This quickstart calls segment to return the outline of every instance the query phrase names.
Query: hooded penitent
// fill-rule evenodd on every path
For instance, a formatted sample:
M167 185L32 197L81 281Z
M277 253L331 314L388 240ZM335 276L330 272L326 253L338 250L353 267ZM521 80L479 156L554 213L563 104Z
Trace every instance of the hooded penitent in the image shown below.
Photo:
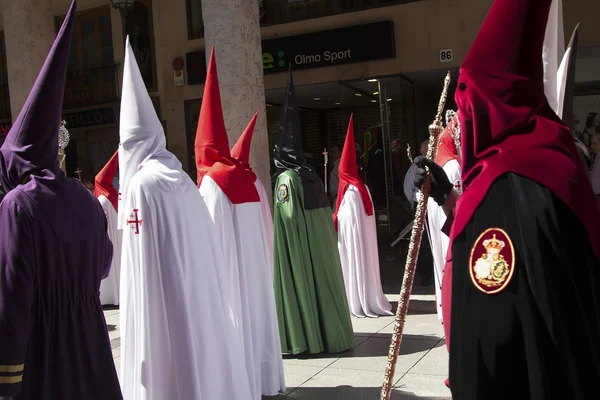
M450 238L455 238L462 232L494 181L506 172L512 172L536 181L549 189L571 208L587 229L593 247L600 258L600 224L595 223L600 219L600 212L568 129L550 108L544 94L542 56L542 46L551 0L496 0L461 68L456 99L460 114L462 145L462 178L466 190L457 203L457 211Z
M62 174L59 167L58 156L59 145L58 132L60 126L67 67L68 63L76 2L74 0L63 24L40 72L26 101L7 135L0 151L0 167L3 184L7 190L13 189L23 182L31 172L39 173L43 171L47 171L54 175Z
M123 229L126 216L122 206L125 202L129 183L145 159L156 155L166 149L166 141L163 128L148 94L129 41L129 37L127 37L126 43L121 104L120 123L120 143L118 152L119 156L119 171L120 175L119 182L119 205L118 209L119 217L118 228Z
M367 188L360 176L358 171L358 167L356 157L356 147L353 128L354 122L352 113L350 120L342 154L338 168L339 182L337 203L334 215L334 225L337 231L337 216L345 193L350 185L356 187L360 194L367 215L373 215L373 204Z
M274 151L274 159L275 165L279 173L288 170L296 172L301 178L304 190L304 205L306 210L328 207L328 203L324 188L322 183L315 171L306 161L302 152L302 148L300 116L296 101L295 92L290 63L286 93L283 108L283 112L281 117L278 136Z
M253 181L256 181L257 177L253 171L249 164L249 158L251 146L252 138L254 131L258 115L258 111L253 117L248 125L234 146L231 150L231 156L238 162L240 166L244 168L247 172L253 179Z
M118 211L118 193L113 184L113 182L119 162L118 155L118 150L117 150L101 171L95 176L94 195L95 197L104 196L111 202L116 211Z
M231 155L222 109L214 47L213 46L211 53L196 136L195 145L196 164L199 187L204 176L208 175L213 179L233 204L240 204L250 202L259 202L259 195L252 181L247 178L247 173L244 169Z

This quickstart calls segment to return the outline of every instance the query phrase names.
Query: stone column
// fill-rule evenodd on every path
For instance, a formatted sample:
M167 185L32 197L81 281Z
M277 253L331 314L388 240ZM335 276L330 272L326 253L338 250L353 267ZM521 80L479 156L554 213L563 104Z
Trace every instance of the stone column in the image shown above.
M250 165L264 185L270 198L271 194L270 165L264 87L258 1L254 0L202 0L202 11L204 23L206 53L208 61L212 45L215 45L215 50L224 115L230 146L234 145L256 111L260 112L254 133L250 158Z
M2 7L5 40L8 77L12 118L14 122L26 100L56 36L51 7L51 0L2 0Z

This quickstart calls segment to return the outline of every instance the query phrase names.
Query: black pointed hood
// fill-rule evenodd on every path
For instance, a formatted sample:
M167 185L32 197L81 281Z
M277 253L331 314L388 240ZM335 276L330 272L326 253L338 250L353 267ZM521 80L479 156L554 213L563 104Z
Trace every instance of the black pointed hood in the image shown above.
M322 182L316 173L313 167L309 165L303 155L302 146L300 116L297 104L291 69L290 64L285 98L279 128L279 132L274 151L274 159L275 165L279 173L281 173L287 170L292 170L300 175L304 189L304 205L306 210L328 207L328 203Z
M33 86L27 99L0 149L0 167L3 183L9 191L20 184L29 172L34 171L49 170L57 174L60 169L58 159L58 133L60 125L66 76L76 5L77 1L73 0L61 28Z

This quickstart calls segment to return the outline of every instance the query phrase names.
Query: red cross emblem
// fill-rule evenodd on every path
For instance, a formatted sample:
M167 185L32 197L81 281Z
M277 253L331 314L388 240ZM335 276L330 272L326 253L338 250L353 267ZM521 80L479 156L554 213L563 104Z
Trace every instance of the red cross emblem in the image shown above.
M134 232L135 234L139 234L139 228L142 224L142 219L138 219L138 209L134 209L129 218L126 222Z
M455 180L454 186L456 190L460 193L462 193L461 183L458 179L456 182Z

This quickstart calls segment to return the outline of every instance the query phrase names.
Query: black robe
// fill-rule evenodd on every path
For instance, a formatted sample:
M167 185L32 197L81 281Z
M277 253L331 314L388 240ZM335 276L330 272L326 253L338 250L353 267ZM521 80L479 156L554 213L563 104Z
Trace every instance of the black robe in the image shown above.
M450 382L454 400L534 399L539 400L556 399L565 400L598 398L597 382L600 377L600 262L596 257L585 229L573 212L556 196L546 188L532 180L513 174L507 174L498 179L490 188L486 197L475 212L466 228L453 243L452 308L450 363ZM469 271L471 249L480 234L489 228L500 228L507 232L514 246L516 262L512 278L504 290L496 294L487 294L476 288Z

